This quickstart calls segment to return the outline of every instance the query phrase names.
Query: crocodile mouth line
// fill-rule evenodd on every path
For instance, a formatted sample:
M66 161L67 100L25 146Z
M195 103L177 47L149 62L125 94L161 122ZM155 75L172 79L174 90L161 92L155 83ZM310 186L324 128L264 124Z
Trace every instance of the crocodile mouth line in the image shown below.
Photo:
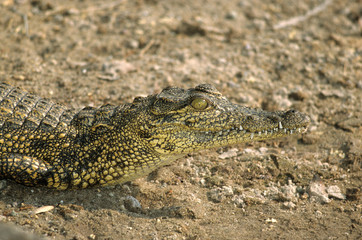
M250 140L253 140L255 136L256 137L269 137L273 135L277 135L281 134L286 136L288 135L292 135L296 133L303 133L307 131L308 127L306 126L302 126L291 129L287 128L284 128L281 122L278 122L278 127L270 129L266 129L258 131L252 131L245 129L240 125L239 127L232 127L228 129L224 129L217 131L212 130L208 131L206 130L202 131L203 133L207 135L212 134L218 136L224 136L229 135L233 133L236 135L243 133L243 136L249 134Z

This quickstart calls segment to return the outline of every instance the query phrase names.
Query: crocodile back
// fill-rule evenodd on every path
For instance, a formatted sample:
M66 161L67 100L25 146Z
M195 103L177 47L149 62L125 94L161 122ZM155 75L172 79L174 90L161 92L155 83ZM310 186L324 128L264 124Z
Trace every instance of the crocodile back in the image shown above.
M32 131L37 131L48 132L53 130L56 128L64 128L69 125L74 115L74 111L67 110L63 105L56 104L51 101L34 95L15 87L13 87L5 83L0 83L0 131L6 130L7 131L25 129Z

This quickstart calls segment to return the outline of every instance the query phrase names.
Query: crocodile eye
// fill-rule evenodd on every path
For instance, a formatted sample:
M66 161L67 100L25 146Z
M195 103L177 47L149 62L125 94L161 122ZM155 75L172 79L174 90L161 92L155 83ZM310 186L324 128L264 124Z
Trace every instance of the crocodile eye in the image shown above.
M207 108L208 107L208 103L205 99L201 98L195 98L193 101L192 99L191 106L194 108L198 110L203 110Z

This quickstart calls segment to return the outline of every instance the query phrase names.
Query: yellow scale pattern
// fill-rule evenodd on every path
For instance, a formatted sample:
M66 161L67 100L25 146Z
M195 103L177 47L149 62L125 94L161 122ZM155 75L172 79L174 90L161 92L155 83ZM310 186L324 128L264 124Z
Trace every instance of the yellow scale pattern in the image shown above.
M44 186L62 190L72 188L85 188L98 185L105 185L121 183L144 175L186 154L199 150L251 141L285 136L305 130L309 123L309 117L302 113L294 111L267 112L232 104L212 86L205 84L186 90L179 88L166 88L161 93L142 98L136 98L133 103L118 106L106 105L99 108L87 107L78 111L69 109L4 83L0 83L0 179L10 179L28 186Z

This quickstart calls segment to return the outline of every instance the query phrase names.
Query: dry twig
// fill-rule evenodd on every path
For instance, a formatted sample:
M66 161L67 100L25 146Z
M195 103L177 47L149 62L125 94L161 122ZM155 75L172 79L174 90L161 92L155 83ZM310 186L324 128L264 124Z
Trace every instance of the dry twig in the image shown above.
M279 29L295 25L299 23L308 19L308 18L317 14L323 10L329 5L331 4L333 0L325 0L323 3L310 10L304 15L303 15L288 19L289 20L282 21L277 24L276 24L272 27L275 29Z

